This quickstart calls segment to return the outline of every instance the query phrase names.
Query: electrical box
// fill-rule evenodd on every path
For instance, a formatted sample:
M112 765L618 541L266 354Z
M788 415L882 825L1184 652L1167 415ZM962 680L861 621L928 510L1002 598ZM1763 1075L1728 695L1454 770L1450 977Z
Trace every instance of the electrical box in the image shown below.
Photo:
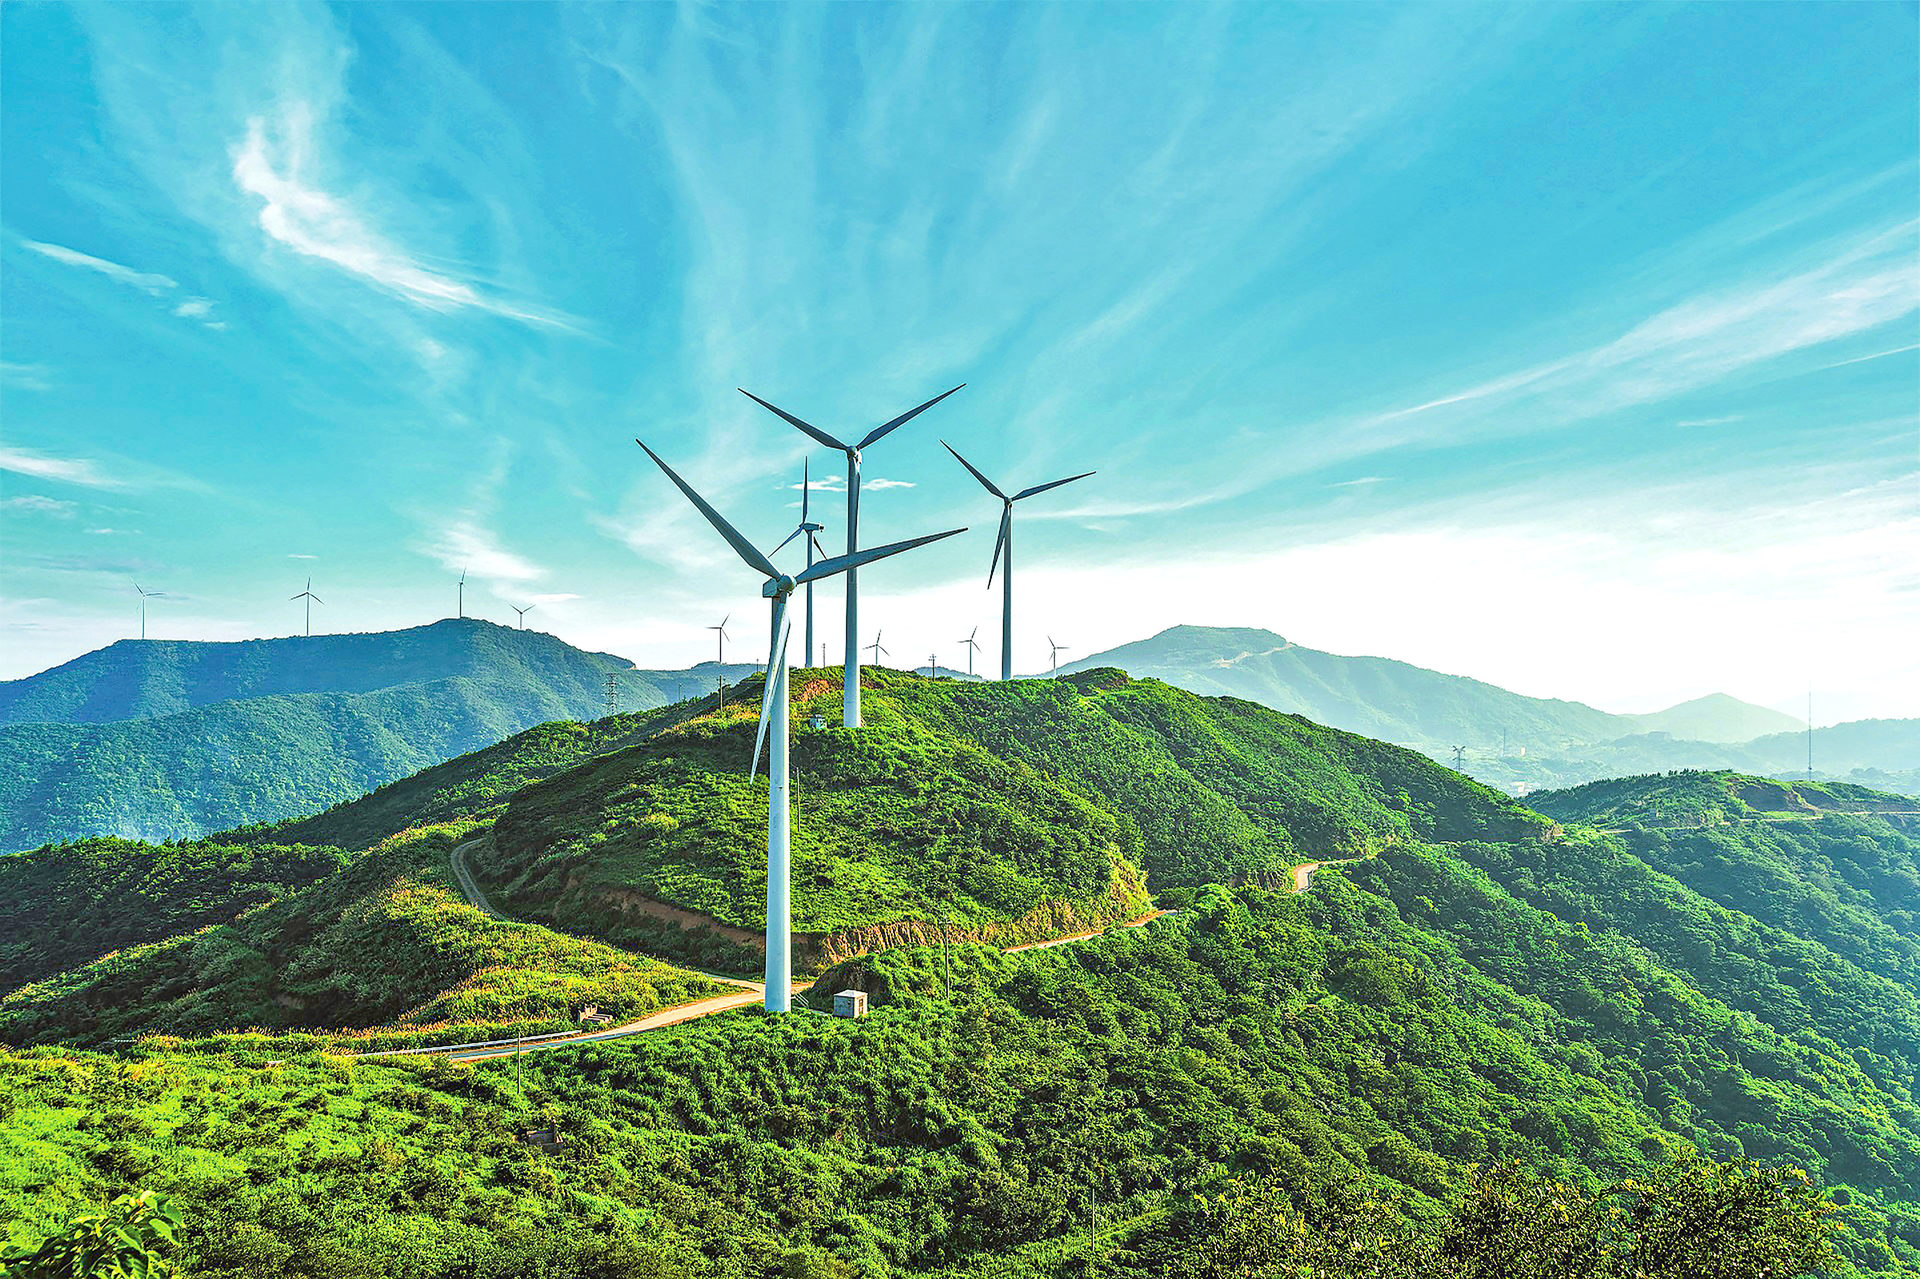
M855 1019L863 1017L868 1014L868 998L866 992L858 990L846 990L834 994L834 1016L842 1018Z

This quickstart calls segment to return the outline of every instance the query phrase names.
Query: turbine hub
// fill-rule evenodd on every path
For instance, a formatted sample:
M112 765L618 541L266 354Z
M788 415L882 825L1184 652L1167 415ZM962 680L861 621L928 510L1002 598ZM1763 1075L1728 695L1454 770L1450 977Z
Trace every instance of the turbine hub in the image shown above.
M790 593L795 589L797 584L791 576L784 574L776 578L770 578L763 586L763 597L771 599Z

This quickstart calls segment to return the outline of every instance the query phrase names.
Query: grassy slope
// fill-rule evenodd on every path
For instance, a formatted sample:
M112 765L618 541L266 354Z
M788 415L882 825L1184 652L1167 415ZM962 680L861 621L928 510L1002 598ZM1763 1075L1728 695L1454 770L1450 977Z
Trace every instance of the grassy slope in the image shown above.
M128 948L0 998L0 1037L14 1044L60 1040L92 1043L142 1031L198 1036L245 1028L349 1030L380 1026L449 1043L471 1035L529 1033L563 1027L586 1001L622 1019L719 990L705 978L538 926L489 920L463 902L450 883L445 859L460 826L411 832L361 857L345 870L222 924Z
M280 1070L261 1069L270 1046L211 1057L134 1051L124 1058L0 1055L9 1120L0 1132L0 1212L29 1237L67 1206L133 1183L177 1194L189 1217L189 1265L205 1279L273 1272L332 1279L373 1274L830 1276L969 1273L1023 1247L1046 1275L1081 1274L1088 1220L1156 1222L1195 1192L1274 1183L1298 1206L1337 1192L1375 1195L1398 1229L1435 1231L1473 1161L1511 1159L1571 1177L1640 1171L1675 1139L1661 1115L1618 1085L1623 1063L1567 1042L1551 1012L1448 956L1432 967L1402 960L1428 943L1359 891L1336 884L1331 900L1211 891L1151 928L1016 957L960 947L949 997L937 950L898 951L859 960L834 975L881 991L876 1014L860 1023L735 1013L634 1040L526 1059L524 1092L509 1065L465 1071L292 1056ZM1854 1207L1850 1255L1889 1274L1895 1249L1868 1211ZM553 1156L511 1142L515 1124L555 1118L572 1140ZM1376 1273L1363 1263L1324 1272L1333 1279Z
M338 871L350 858L336 848L278 844L235 846L208 844L157 845L103 840L45 848L0 859L0 993L96 958L112 950L231 920L243 911Z
M1883 820L1860 816L1710 828L1699 835L1834 836L1777 850L1851 893L1834 899L1857 913L1802 914L1811 900L1729 905L1672 880L1639 846L1581 829L1563 835L1529 812L1415 755L1231 700L1208 701L1112 673L1011 685L963 685L874 671L869 730L795 738L802 844L796 900L847 919L876 902L910 910L936 884L956 912L977 870L999 870L1066 887L1103 840L1144 861L1160 888L1237 876L1259 879L1304 856L1374 853L1298 899L1245 890L1243 913L1221 901L1145 931L1183 938L1176 953L1129 934L991 967L986 1026L1017 1027L1054 1053L1073 1043L1072 1079L1023 1059L1014 1076L1054 1082L1023 1103L973 1092L936 1131L943 1151L980 1123L1030 1142L1058 1117L1172 1111L1168 1129L1194 1157L1174 1168L1146 1147L1089 1148L1083 1170L1126 1168L1133 1187L1185 1185L1211 1168L1382 1173L1439 1194L1466 1161L1517 1153L1569 1169L1619 1170L1669 1139L1793 1160L1858 1191L1859 1215L1885 1209L1904 1244L1859 1245L1859 1256L1920 1243L1920 1119L1903 1066L1911 990L1882 941L1911 929L1911 851ZM563 904L570 875L711 899L749 919L759 892L728 882L754 872L763 793L742 778L752 718L744 709L698 720L511 793L495 831L522 905ZM777 1166L821 1195L825 1239L848 1192L888 1198L830 1160L848 1130L819 1127L851 1104L787 1046L740 1031L723 1052L752 1078L711 1077L675 1036L638 1051L649 1065L619 1095L667 1089L672 1131L761 1142L744 1177ZM953 1092L984 1068L902 1033L900 1040L863 1045ZM1057 1229L1068 1181L1030 1196L990 1200L1005 1245ZM533 757L509 753L458 786L449 806L497 807L500 791L480 783ZM914 1183L950 1224L989 1203L939 1179ZM734 1086L758 1096L745 1133L709 1108ZM800 702L837 703L831 684L800 679ZM1051 994L1025 986L1039 970L1070 974ZM1144 967L1116 964L1136 944L1154 952ZM387 965L362 976L378 996ZM415 811L390 797L390 819Z

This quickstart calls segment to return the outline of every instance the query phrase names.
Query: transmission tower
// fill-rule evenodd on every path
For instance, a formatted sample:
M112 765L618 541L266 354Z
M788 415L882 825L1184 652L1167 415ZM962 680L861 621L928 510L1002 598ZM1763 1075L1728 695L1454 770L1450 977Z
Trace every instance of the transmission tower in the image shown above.
M1462 770L1465 747L1457 745L1451 749L1454 756L1454 767L1456 771Z
M604 683L605 691L606 715L611 716L618 712L619 704L619 692L617 676L610 672L606 674Z

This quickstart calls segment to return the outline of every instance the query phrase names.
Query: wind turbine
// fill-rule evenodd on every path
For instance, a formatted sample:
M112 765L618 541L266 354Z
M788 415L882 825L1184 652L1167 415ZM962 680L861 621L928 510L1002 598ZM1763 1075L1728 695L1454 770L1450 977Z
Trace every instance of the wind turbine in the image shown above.
M135 581L134 585L140 596L140 638L144 641L146 637L146 607L148 598L164 598L164 592L146 590Z
M464 566L457 587L457 617L464 619L464 582L468 567Z
M1089 472L1026 488L1010 497L943 440L943 446L991 493L1003 501L1003 511L988 582L989 588L1004 552L1006 567L1003 582L1002 653L1001 680L1012 680L1012 515L1015 502L1090 476L1097 472Z
M769 600L776 643L770 659L750 774L757 773L762 741L767 742L769 767L768 848L764 1005L768 1012L788 1012L791 1006L790 844L791 838L790 774L788 757L789 711L786 645L792 629L787 610L791 593L798 585L852 570L856 567L966 531L960 528L827 559L804 570L797 578L783 574L769 557L754 546L646 445L636 441L752 569L766 575L760 593Z
M803 463L802 509L800 523L774 551L775 555L796 537L804 537L807 551L807 567L813 567L816 552L824 559L825 553L816 535L825 528L822 524L809 522L810 480L810 463ZM813 585L810 580L806 585L804 658L810 661L814 650L814 598Z
M306 586L303 592L290 599L297 601L303 599L307 601L305 606L306 628L305 633L309 638L311 634L311 608L314 603L323 603L325 602L311 592L311 580L310 575L306 582Z
M524 630L524 618L526 613L537 608L537 604L523 607L517 606L511 606L518 615L519 628Z
M712 626L705 628L716 632L717 642L717 681L720 694L724 696L725 681L724 670L724 645L728 638L726 626L730 619L730 612L718 626Z
M890 651L883 648L880 642L883 632L876 630L876 638L873 643L865 647L872 650L874 655L872 664L878 666L881 654L890 655Z
M1048 641L1051 651L1050 661L1052 669L1051 673L1053 677L1057 677L1058 669L1058 653L1069 647L1055 642L1049 634Z
M969 636L957 642L968 648L968 673L970 677L974 674L974 658L979 646L976 638L978 629L977 625Z
M847 444L818 428L740 388L742 393L825 446L843 452L848 460L847 500L847 532L844 557L854 556L858 548L858 512L860 496L860 467L863 451L911 419L961 388L961 384L871 430L856 444ZM845 666L843 681L843 725L850 728L859 727L861 721L859 667L857 570L850 568L846 575Z

